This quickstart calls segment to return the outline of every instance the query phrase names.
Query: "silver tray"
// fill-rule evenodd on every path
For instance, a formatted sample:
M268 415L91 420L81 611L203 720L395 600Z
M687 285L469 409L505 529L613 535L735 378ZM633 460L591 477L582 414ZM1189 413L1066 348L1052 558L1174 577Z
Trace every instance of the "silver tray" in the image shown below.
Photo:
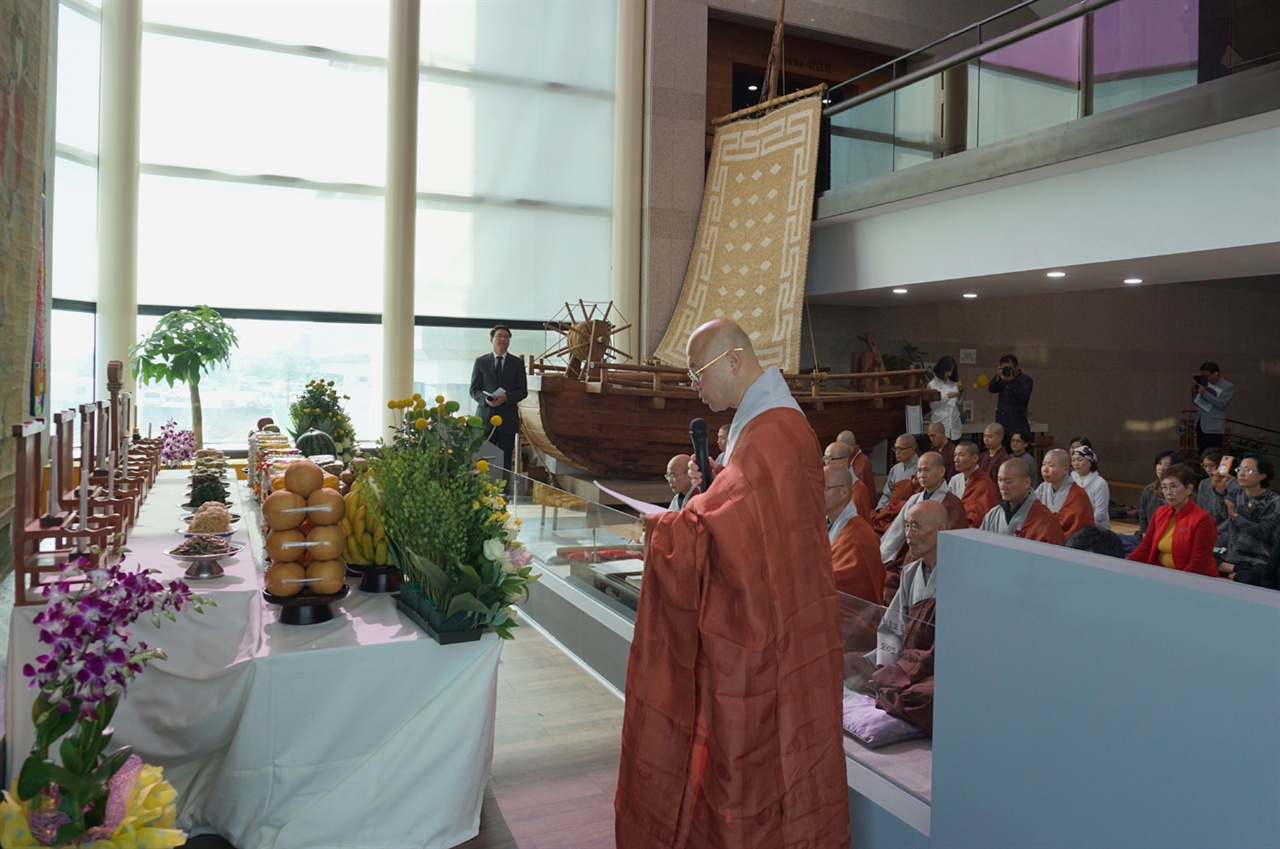
M185 572L184 577L190 580L211 579L221 577L225 572L218 562L221 559L234 556L244 549L244 544L231 543L229 551L220 553L193 555L175 553L173 548L165 550L164 554L180 562L186 562L190 564Z

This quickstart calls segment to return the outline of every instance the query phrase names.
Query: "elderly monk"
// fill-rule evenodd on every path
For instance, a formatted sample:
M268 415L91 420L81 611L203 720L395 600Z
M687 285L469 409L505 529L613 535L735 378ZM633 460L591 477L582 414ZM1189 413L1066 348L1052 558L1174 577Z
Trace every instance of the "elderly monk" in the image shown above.
M1069 537L1082 528L1095 526L1094 512L1091 501L1083 489L1073 483L1070 456L1064 449L1051 449L1045 453L1041 469L1043 481L1035 490L1036 498L1056 515L1065 537Z
M729 424L724 424L718 429L716 438L717 454L714 460L720 466L725 465L725 450L728 443Z
M993 482L997 482L999 468L1009 457L1003 444L1004 432L1003 426L997 423L991 423L984 430L982 439L985 449L981 455L979 462L979 468L990 477Z
M669 510L679 510L684 507L693 488L689 472L690 454L679 454L672 457L667 466L665 477L674 495L669 506Z
M842 729L842 658L839 619L825 518L820 446L777 368L761 369L748 336L732 321L717 318L694 331L687 346L690 379L700 398L715 412L734 407L723 472L683 510L646 516L646 567L629 660L615 818L616 846L620 849L699 849L808 846L817 849L844 849L850 842Z
M957 444L954 456L956 474L951 477L948 483L949 490L961 499L970 528L977 528L991 508L1001 499L995 482L979 469L979 448L972 440L962 440Z
M886 570L885 594L887 598L892 598L898 587L901 570L907 554L905 547L905 526L912 507L925 501L934 501L939 503L947 510L950 529L965 529L969 527L962 501L947 489L944 474L944 461L939 453L930 451L924 454L918 459L916 479L920 489L910 496L904 506L881 537L879 551Z
M869 522L873 514L871 493L860 479L854 478L851 487L850 497L858 515L862 517ZM850 468L850 460L853 452L846 443L838 441L829 445L824 452L823 457L824 468L831 467L837 467Z
M937 502L925 501L913 506L907 513L907 542L910 561L903 569L901 585L890 602L878 628L874 662L879 667L870 680L879 706L892 715L912 723L931 733L932 727L934 625L935 621L935 581L938 533L948 527L947 511Z
M956 474L953 459L955 444L947 437L945 425L940 422L932 422L927 427L926 434L932 450L938 453L943 457L945 466L945 477L949 478Z
M918 486L915 475L918 458L916 454L917 444L914 436L907 434L901 434L893 441L893 451L897 461L891 468L872 522L873 529L878 533L883 533L902 509L910 495L917 491Z
M883 594L885 571L879 556L878 539L866 519L857 513L848 491L852 485L859 484L845 466L829 465L824 468L826 514L829 527L828 534L832 547L832 562L836 590L880 605Z
M851 449L850 462L850 469L853 475L865 485L868 493L874 493L876 489L874 471L870 460L857 443L855 434L849 430L843 430L837 437L837 441L848 445Z
M1013 458L1006 461L1001 465L997 482L1002 500L988 512L981 525L983 530L1059 545L1064 545L1065 537L1055 515L1037 500L1031 489L1030 467L1023 459Z

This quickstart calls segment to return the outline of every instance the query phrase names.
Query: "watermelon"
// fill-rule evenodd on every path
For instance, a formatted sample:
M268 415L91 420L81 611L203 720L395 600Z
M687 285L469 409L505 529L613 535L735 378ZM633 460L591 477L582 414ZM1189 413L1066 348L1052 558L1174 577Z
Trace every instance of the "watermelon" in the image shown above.
M336 444L330 435L319 429L313 428L297 437L296 446L304 456L311 456L324 454L331 455L337 455Z

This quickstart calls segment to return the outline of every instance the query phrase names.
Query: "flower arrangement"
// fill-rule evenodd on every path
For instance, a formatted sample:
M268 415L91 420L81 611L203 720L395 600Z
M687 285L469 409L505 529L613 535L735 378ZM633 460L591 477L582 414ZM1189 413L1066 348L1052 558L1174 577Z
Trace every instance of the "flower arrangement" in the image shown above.
M484 424L478 416L459 415L459 403L437 396L433 406L418 395L388 404L391 409L401 411L390 442L381 444L381 458L367 465L366 503L384 525L393 556L411 589L421 594L444 619L460 628L489 625L504 639L511 639L516 622L514 607L528 596L528 586L540 577L532 572L532 555L517 539L521 522L508 512L500 487L489 480L487 461L473 459L484 439Z
M348 395L339 395L332 380L326 381L317 379L308 382L302 394L291 405L289 411L294 427L290 434L296 442L300 435L312 429L322 430L334 439L338 459L347 464L356 455L358 446L354 429L349 416L343 407L342 401L350 400Z
M213 601L195 594L181 580L162 585L143 570L127 571L122 564L96 566L85 558L63 565L59 579L42 590L48 604L33 620L48 651L22 668L31 688L40 690L33 708L36 739L0 809L0 829L4 846L75 846L126 845L167 847L181 845L186 836L174 829L173 789L162 780L159 768L145 766L126 747L105 753L112 736L110 722L128 684L151 660L165 658L162 651L134 639L128 627L146 613L155 626L190 606L198 612ZM49 752L58 743L59 763L52 760Z
M160 427L161 447L161 462L164 467L170 469L180 468L182 464L194 458L196 450L194 432L189 430L180 429L175 420L171 419Z

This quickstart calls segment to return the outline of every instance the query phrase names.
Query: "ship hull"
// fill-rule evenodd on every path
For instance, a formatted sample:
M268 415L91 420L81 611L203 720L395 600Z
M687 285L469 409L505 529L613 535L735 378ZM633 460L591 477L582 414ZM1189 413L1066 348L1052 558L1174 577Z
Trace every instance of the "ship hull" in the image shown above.
M527 442L543 454L601 477L654 480L661 477L671 456L690 452L689 422L696 417L705 419L712 439L711 452L716 453L714 441L717 428L732 421L732 409L715 414L691 391L654 393L621 391L549 374L531 381L529 396L520 403L521 429ZM852 430L862 445L869 447L904 431L906 405L920 403L920 392L796 398L823 446L831 443L842 430Z

